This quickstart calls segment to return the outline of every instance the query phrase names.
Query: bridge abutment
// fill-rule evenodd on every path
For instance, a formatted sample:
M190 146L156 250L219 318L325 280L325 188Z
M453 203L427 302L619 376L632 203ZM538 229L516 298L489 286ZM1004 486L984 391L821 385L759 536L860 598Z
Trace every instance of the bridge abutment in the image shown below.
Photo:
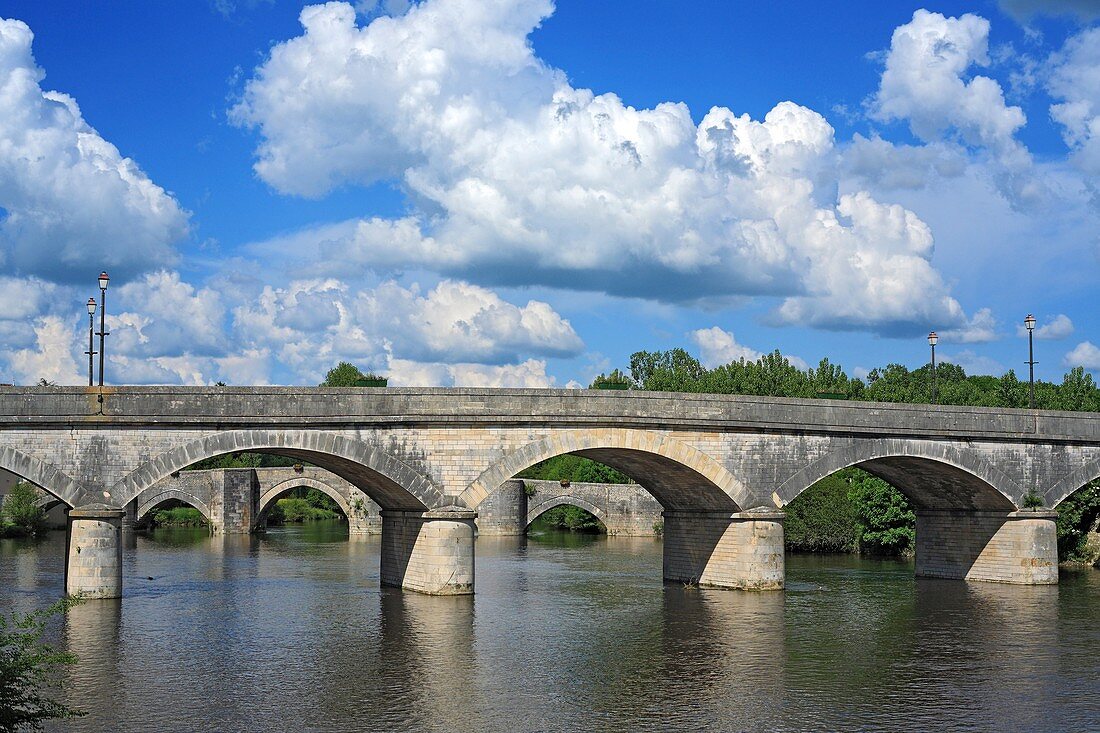
M1055 520L1058 514L1053 511L1023 511L1007 512L938 510L917 512L915 574L921 576L1021 584L1054 584L1058 582L1058 559Z
M664 511L664 578L668 581L691 583L711 587L751 590L778 590L784 587L785 567L784 556L783 513L778 511L726 513L703 512Z
M380 581L382 585L394 586L431 595L464 595L474 593L474 537L477 512L438 510L424 512L382 510L382 525Z
M122 529L125 510L99 509L73 509L68 514L68 542L65 571L65 586L67 594L79 594L87 598L120 598L122 594Z

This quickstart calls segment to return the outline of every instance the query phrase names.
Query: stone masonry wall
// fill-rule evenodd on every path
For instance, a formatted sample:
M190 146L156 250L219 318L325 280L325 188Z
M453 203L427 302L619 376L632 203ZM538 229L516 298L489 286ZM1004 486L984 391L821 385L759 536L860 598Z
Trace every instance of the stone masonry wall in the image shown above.
M917 512L915 573L920 576L1026 584L1052 584L1058 581L1058 561L1055 523L1056 513L1023 511L1009 513L940 511L942 512Z

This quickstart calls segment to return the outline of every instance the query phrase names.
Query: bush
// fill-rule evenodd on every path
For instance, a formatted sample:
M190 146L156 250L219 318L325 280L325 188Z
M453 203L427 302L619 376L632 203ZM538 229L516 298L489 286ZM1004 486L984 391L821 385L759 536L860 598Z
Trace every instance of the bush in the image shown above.
M151 513L148 521L151 526L204 527L209 523L198 509L186 505L163 508L155 510Z
M35 488L32 484L23 481L16 483L0 508L0 535L19 536L34 536L43 533L46 529L46 514L38 505L39 496Z
M40 731L45 720L79 716L84 714L48 697L45 690L62 686L57 672L64 666L75 663L76 659L73 654L56 651L41 641L47 620L54 615L65 613L80 600L69 596L43 610L27 614L12 613L8 616L0 615L0 733L6 733L29 729Z
M858 525L858 543L861 551L884 555L906 555L911 553L915 542L915 513L905 496L884 481L857 469L847 469L850 474L849 497L855 508Z
M1090 483L1065 499L1057 507L1058 517L1056 521L1059 558L1061 561L1080 562L1096 562L1099 558L1090 554L1087 547L1088 533L1100 517L1100 479Z
M322 520L340 519L342 515L338 510L336 511L311 505L307 498L293 497L279 499L268 511L267 520L269 524L298 523Z
M518 478L559 481L564 480L582 483L618 483L623 484L634 483L628 476L613 468L580 456L569 454L562 454L538 463L517 474Z
M859 531L856 508L849 495L850 472L843 471L822 479L803 492L785 507L786 517L784 521L785 545L788 550L808 552L854 552L858 550Z
M563 505L552 508L544 513L536 520L552 527L569 530L573 532L596 533L606 533L606 527L593 515L582 508L570 505Z

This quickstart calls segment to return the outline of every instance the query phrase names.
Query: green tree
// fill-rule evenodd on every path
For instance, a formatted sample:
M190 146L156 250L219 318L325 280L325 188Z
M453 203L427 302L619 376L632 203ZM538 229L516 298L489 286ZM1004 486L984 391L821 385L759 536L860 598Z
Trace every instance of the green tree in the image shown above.
M902 555L910 552L915 540L915 514L907 499L896 489L884 481L857 469L846 469L849 486L849 498L855 508L858 525L858 541L860 549L875 554Z
M359 380L366 379L366 375L361 372L359 368L348 362L340 362L338 365L329 370L320 386L325 387L355 387Z
M590 389L597 389L609 387L614 388L629 388L635 386L633 381L628 375L617 369L613 369L609 375L602 374L598 375L589 386Z
M565 480L581 483L634 483L629 477L617 470L606 465L583 457L570 454L562 454L542 461L520 472L517 476L523 478L558 481Z
M636 384L640 385L642 389L654 391L672 391L693 392L700 391L697 383L706 371L701 363L680 347L671 350L654 352L639 351L632 354L630 360L631 376Z
M43 533L46 528L46 514L38 505L39 496L34 486L27 482L21 481L15 484L0 508L0 527L6 526L6 534L27 535L33 536Z
M1058 504L1057 532L1059 559L1065 561L1097 562L1100 557L1089 555L1087 548L1088 534L1100 518L1100 479L1091 482L1075 492Z
M12 613L6 616L0 616L0 733L14 733L21 730L41 730L46 720L75 717L84 714L50 697L49 690L61 687L60 669L77 661L73 654L56 650L41 641L48 620L53 616L66 613L79 599L71 597L57 602L45 609L27 614Z
M814 552L852 552L858 549L858 525L855 506L849 496L849 481L847 472L841 471L818 481L785 506L784 533L787 548L795 551Z

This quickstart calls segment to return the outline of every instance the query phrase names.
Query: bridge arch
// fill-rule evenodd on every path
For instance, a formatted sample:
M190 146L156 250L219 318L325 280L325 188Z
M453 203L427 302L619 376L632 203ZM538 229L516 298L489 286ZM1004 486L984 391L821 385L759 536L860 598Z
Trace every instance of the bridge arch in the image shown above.
M71 508L95 502L95 498L88 495L69 475L53 466L23 452L8 446L0 446L0 468L18 476L22 479L31 482Z
M546 499L533 507L529 506L526 519L527 528L541 515L559 506L575 506L588 512L597 518L609 530L613 529L609 526L607 515L604 509L579 497L571 496L557 496L550 499Z
M643 485L666 509L693 511L740 511L748 501L749 493L743 484L718 462L699 450L666 434L643 430L595 428L556 432L508 454L484 471L460 496L465 506L475 508L505 481L538 462L559 455L569 453L592 459L616 469Z
M977 454L948 445L899 439L852 441L841 449L820 457L785 480L773 494L773 502L779 507L784 506L816 482L842 469L854 466L886 481L907 496L917 509L944 509L1010 511L1017 509L1015 497L1023 496L1023 492L1014 481Z
M1100 458L1099 458L1078 468L1058 481L1044 492L1045 503L1047 507L1054 508L1064 500L1090 482L1100 478Z
M258 515L263 517L266 510L282 495L296 488L312 488L320 491L330 498L334 500L348 519L352 518L352 511L346 496L341 492L329 485L321 481L307 477L298 477L283 480L264 490L259 499L258 508Z
M365 442L330 432L297 430L258 429L227 431L206 436L176 447L144 463L115 485L116 500L124 504L166 477L198 461L224 454L245 451L263 452L300 459L322 467L352 483L384 509L418 511L439 507L445 503L442 492L423 474L394 456Z
M143 521L152 510L166 501L171 500L178 500L194 508L200 512L209 525L211 521L211 510L205 502L196 496L176 488L153 487L151 490L147 490L137 497L137 503L135 521L139 523Z

